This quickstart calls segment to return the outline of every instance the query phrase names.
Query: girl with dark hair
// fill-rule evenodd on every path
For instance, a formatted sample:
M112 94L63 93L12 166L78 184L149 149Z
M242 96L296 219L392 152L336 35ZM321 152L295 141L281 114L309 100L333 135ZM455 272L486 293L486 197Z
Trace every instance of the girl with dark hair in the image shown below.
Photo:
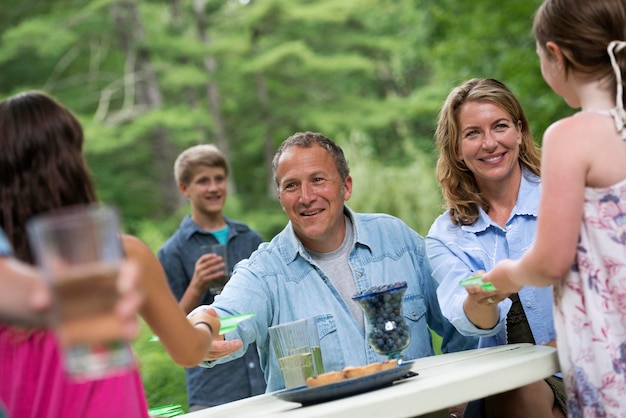
M0 225L14 249L16 258L32 264L33 258L26 239L26 222L35 215L67 206L95 203L97 199L91 178L82 153L83 132L79 123L69 110L44 93L28 92L8 99L0 103L0 214ZM64 374L58 344L52 331L44 328L20 328L0 323L0 401L4 403L11 418L35 418L148 417L148 409L140 377L137 368L104 379L78 383ZM175 363L184 366L194 366L202 361L219 328L217 316L207 315L188 322L171 293L158 259L144 243L130 235L122 235L121 239L126 256L139 267L139 287L145 296L139 312L161 341Z

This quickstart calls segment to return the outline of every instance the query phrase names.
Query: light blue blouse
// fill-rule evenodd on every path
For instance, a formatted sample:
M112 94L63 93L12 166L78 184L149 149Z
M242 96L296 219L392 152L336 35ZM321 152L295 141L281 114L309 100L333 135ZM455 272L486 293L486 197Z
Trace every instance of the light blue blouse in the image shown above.
M500 318L496 326L487 330L477 328L467 318L463 309L463 302L467 294L464 288L457 283L461 280L471 276L473 272L480 270L490 271L498 261L506 258L519 259L532 244L535 238L538 207L541 187L539 178L527 170L523 170L518 199L505 228L492 221L481 207L479 219L473 225L465 226L454 225L449 219L449 210L437 218L431 227L426 239L427 251L433 270L433 277L440 283L437 292L442 312L463 335L481 336L480 347L501 345L506 344L506 316L512 303L508 298L498 304ZM535 343L539 345L548 343L556 338L552 313L552 287L539 288L526 286L518 293L531 328Z

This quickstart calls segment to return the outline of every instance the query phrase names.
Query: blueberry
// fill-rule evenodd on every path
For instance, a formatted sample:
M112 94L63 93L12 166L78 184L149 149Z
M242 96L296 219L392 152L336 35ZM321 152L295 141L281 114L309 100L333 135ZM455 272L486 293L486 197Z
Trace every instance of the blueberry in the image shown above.
M407 285L406 281L387 284L378 285L357 293L352 297L361 307L365 313L367 338L370 345L376 352L397 358L400 352L408 346L410 338L410 330L404 319L402 312L402 301Z

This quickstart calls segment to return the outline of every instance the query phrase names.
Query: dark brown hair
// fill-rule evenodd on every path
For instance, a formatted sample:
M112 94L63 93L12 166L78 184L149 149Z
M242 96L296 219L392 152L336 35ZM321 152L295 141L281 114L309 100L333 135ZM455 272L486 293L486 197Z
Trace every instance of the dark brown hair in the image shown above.
M546 49L546 43L551 41L558 45L564 55L564 69L566 73L573 71L592 80L610 79L610 89L615 92L616 82L607 49L611 41L626 41L626 2L622 0L545 0L538 9L534 19L533 28L533 33L539 46L550 56L551 52ZM623 83L626 82L626 48L619 53L615 53L617 62L622 74ZM624 104L626 106L626 96L623 96Z
M81 125L70 111L51 97L41 92L25 92L0 102L0 188L0 225L14 249L16 257L26 262L33 263L33 258L27 241L26 230L26 222L34 215L71 205L90 203L97 201L92 181L82 153L83 133Z

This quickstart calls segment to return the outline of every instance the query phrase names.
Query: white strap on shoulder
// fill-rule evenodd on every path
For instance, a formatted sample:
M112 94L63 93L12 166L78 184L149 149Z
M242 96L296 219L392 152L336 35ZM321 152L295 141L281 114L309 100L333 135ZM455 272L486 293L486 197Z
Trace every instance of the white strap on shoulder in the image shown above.
M613 41L608 45L607 49L616 78L616 107L610 111L611 114L614 118L617 130L621 133L622 139L626 139L626 114L623 103L623 89L621 71L614 55L626 47L626 41Z

